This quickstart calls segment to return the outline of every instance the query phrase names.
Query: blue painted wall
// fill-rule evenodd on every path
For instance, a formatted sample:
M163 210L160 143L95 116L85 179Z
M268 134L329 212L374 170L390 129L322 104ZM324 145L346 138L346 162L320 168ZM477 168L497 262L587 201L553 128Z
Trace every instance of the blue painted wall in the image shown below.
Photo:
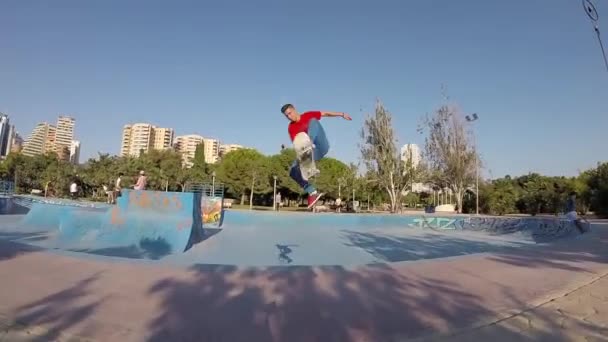
M115 206L94 208L90 205L73 206L68 203L52 204L31 200L29 213L20 221L20 229L24 231L44 231L57 233L53 240L47 242L52 247L82 251L98 251L119 255L126 254L136 256L157 258L168 254L184 252L205 238L203 226L203 209L209 207L209 203L203 203L201 193L139 191L124 189ZM216 227L221 225L221 210L210 225ZM217 201L213 198L212 203Z

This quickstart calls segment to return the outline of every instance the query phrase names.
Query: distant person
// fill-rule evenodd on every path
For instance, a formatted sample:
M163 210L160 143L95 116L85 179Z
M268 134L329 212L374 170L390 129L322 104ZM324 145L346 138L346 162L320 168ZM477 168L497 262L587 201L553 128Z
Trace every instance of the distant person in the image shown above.
M107 197L107 203L110 204L112 203L113 199L113 192L110 190L106 184L103 184L103 189Z
M277 212L280 208L282 203L281 193L279 192L278 192L275 199L276 208Z
M574 192L570 192L568 198L566 202L566 218L570 221L574 223L577 228L581 233L585 233L585 230L577 216L576 205L576 193Z
M147 182L147 177L145 176L145 172L142 170L141 170L138 177L137 182L134 187L135 190L145 190Z
M78 186L75 180L73 180L70 186L70 195L72 199L76 199L77 198Z
M119 173L117 180L116 178L113 194L113 203L116 203L116 198L121 196L121 188L122 190L121 184L123 173Z
M336 208L336 212L339 213L341 212L341 207L342 203L341 198L337 198L335 202Z

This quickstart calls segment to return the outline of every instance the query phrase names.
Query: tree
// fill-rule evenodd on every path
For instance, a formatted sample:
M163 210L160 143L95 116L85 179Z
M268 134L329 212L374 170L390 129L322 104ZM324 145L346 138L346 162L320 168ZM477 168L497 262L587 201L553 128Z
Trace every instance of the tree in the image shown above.
M189 168L184 168L182 167L179 171L176 176L176 183L178 186L178 191L184 192L185 190L186 184L187 184L193 180L193 174L191 169Z
M270 173L270 177L277 175L277 191L281 192L284 196L287 194L301 194L303 191L297 183L290 177L289 173L291 165L296 158L295 150L291 148L284 148L278 154L272 155L269 159Z
M425 161L430 169L429 180L440 187L450 189L455 195L458 212L462 213L463 203L463 197L466 190L474 184L479 157L465 128L463 117L457 109L448 105L443 105L432 115L427 115L423 120L420 131L428 131L425 148Z
M505 214L514 213L516 210L515 204L517 199L517 193L511 181L506 179L498 179L490 186L491 190L487 197L487 209L490 214L504 215Z
M159 155L163 157L158 164L160 179L165 182L164 187L162 187L163 190L167 190L176 189L172 185L180 184L181 179L179 178L183 176L182 159L180 154L171 150L165 150Z
M608 216L608 162L606 163L598 163L598 165L595 169L591 170L591 174L589 177L588 183L592 194L592 208L597 214L601 215Z
M578 177L573 180L573 190L577 193L578 197L577 205L582 214L588 213L592 202L592 198L593 192L590 186L590 182L593 176L592 170L587 170L580 173Z
M354 181L355 178L349 166L342 162L334 158L329 157L325 157L316 164L321 173L314 179L315 186L324 192L326 197L337 198L339 190L339 183L341 179Z
M271 187L269 183L270 171L269 163L266 156L253 149L239 149L226 154L217 169L217 176L233 193L241 196L241 204L244 204L246 191L250 189L250 199L253 199L253 193L267 192Z
M192 159L193 164L192 169L192 177L201 180L206 178L210 173L208 168L208 164L206 163L204 146L204 142L200 142L202 143L198 144L195 150L195 154L193 160Z
M375 109L375 114L366 118L364 125L361 131L361 138L360 149L363 161L369 176L369 181L378 184L388 194L391 204L391 212L396 212L401 205L401 199L405 189L409 187L420 176L421 168L413 167L411 159L403 161L399 151L396 146L397 142L395 136L392 125L392 116L378 100Z

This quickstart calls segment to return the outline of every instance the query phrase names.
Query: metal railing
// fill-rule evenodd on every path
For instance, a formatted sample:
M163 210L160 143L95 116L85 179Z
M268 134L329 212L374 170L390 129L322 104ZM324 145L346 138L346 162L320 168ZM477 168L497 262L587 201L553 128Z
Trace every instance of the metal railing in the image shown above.
M219 197L224 198L224 183L217 183L213 184L209 183L188 183L185 188L185 192L199 192L203 194L203 196L212 197Z
M0 196L11 196L13 195L15 191L14 182L10 181L2 180L0 180Z

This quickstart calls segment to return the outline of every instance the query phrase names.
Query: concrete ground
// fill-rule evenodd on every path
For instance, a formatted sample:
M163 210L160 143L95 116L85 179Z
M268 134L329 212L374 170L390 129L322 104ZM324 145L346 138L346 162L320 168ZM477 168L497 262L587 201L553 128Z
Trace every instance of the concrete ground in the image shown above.
M595 224L592 233L547 245L525 247L508 251L476 254L454 258L372 265L350 268L327 266L294 266L262 268L203 265L185 268L160 265L77 258L0 240L0 328L0 341L409 341L608 341L608 226Z

